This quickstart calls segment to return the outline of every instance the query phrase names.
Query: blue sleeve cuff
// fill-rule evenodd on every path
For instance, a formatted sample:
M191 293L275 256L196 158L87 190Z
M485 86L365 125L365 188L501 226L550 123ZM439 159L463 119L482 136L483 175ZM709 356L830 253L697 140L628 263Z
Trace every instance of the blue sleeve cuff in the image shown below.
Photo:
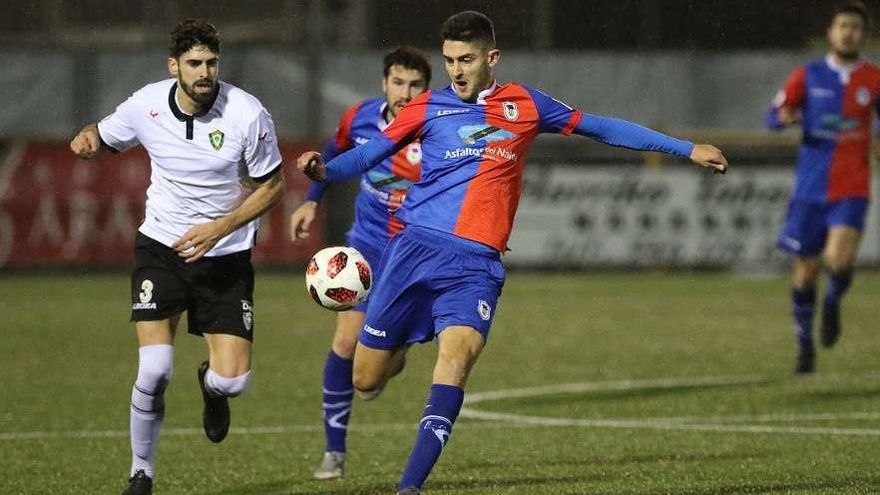
M377 165L384 159L395 151L395 144L387 137L380 135L366 143L351 149L341 154L326 164L326 181L341 181L356 177Z
M306 201L312 201L318 203L322 198L327 188L328 184L325 182L321 182L311 181L309 189L306 197Z
M766 124L769 130L781 130L786 127L779 121L778 116L778 108L772 108L768 113L766 119Z

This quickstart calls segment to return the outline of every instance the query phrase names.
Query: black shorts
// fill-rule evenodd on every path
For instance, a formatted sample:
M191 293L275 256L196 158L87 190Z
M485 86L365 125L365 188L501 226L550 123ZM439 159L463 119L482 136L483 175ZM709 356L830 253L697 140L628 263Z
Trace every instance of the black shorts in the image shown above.
M252 341L254 328L253 305L254 272L250 260L251 250L215 257L204 257L192 263L185 263L176 251L138 232L135 244L135 265L131 279L132 321L153 321L162 320L187 311L188 332L199 336L205 333L213 333L235 335Z

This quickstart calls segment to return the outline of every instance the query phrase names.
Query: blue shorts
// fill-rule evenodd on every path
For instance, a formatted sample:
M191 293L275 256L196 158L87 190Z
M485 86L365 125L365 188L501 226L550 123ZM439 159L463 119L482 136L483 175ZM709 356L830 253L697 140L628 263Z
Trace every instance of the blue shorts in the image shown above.
M789 203L788 211L784 225L778 237L777 246L782 250L798 256L810 257L817 256L823 251L829 229L836 226L847 226L862 231L864 227L868 206L868 200L864 198L849 198L829 203L825 202L813 202L793 198Z
M447 327L454 325L470 326L479 331L485 340L488 335L505 279L505 272L498 252L490 247L446 233L415 226L410 226L391 239L383 255L379 271L381 275L375 282L370 298L364 326L358 340L369 348L391 349L410 344L430 341Z
M372 272L372 279L374 287L380 273L379 267L383 250L387 244L387 238L377 241L370 242L362 237L350 235L347 235L347 244L361 253L365 258L369 264ZM368 305L369 295L368 298L351 309L356 311L366 312Z

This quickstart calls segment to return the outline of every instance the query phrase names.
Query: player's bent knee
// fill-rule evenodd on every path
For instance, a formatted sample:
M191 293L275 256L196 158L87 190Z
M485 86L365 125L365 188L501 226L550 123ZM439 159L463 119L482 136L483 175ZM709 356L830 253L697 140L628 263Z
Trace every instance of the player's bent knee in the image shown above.
M380 395L383 390L382 388L376 388L372 390L356 390L357 396L362 400L366 402L371 401L375 399Z
M375 394L375 391L381 387L380 376L367 376L363 374L354 373L353 378L353 384L356 391L362 399L366 395Z
M228 397L236 397L243 394L249 387L251 379L251 370L245 373L236 377L228 378L216 374L213 370L209 370L205 377L206 385L209 389L218 395Z

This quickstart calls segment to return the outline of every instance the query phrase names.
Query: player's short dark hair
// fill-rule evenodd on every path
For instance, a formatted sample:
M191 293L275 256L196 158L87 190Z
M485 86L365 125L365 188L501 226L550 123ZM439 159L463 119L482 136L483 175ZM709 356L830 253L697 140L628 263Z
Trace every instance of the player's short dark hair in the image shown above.
M495 48L495 36L493 23L486 15L475 11L463 11L449 17L443 24L441 30L441 35L443 40L467 42L479 42L491 48Z
M220 36L217 30L212 24L202 20L194 19L188 19L179 23L170 34L170 42L169 49L170 57L174 58L178 58L195 46L199 45L203 45L213 52L219 54L221 42Z
M862 19L864 27L866 31L870 29L872 24L871 14L867 6L862 1L856 0L852 0L836 5L831 18L832 22L838 15L845 14L857 15Z
M405 69L416 70L420 72L425 80L426 87L430 85L432 73L431 65L426 56L423 52L415 48L408 46L401 46L396 49L386 54L383 61L384 66L383 73L386 79L392 66L397 65L404 67Z

